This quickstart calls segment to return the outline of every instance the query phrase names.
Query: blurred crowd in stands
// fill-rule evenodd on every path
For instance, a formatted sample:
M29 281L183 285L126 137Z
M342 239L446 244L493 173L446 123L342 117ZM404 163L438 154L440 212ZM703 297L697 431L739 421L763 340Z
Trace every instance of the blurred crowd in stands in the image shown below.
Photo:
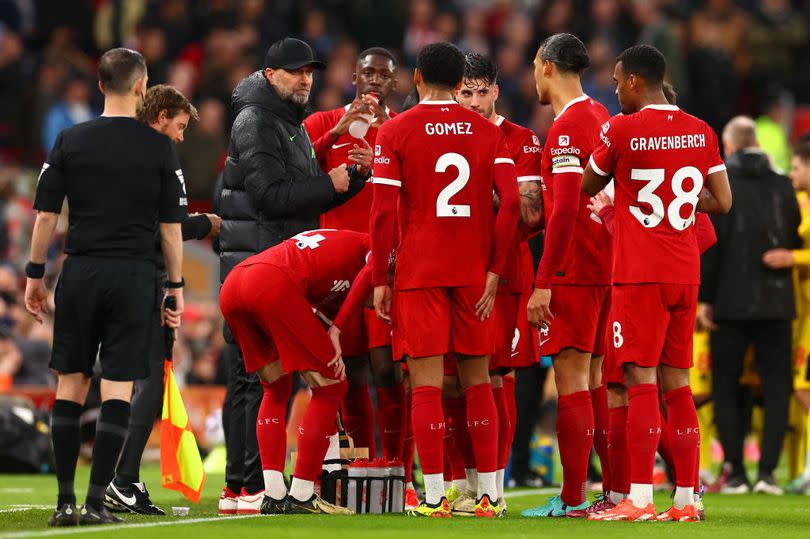
M150 84L169 83L189 97L199 110L200 121L191 125L178 149L194 210L210 209L213 188L225 154L232 116L229 105L231 91L239 80L258 68L269 43L288 35L306 40L329 67L317 76L310 104L314 111L342 106L355 96L351 78L358 51L370 46L386 46L399 57L398 88L387 105L397 111L412 88L412 69L418 49L432 41L454 41L463 51L491 54L499 67L499 113L532 129L543 139L554 113L537 103L532 63L539 41L562 30L579 35L589 47L592 66L585 77L585 91L615 113L619 112L612 81L614 58L627 46L641 42L654 45L665 53L680 105L720 129L735 113L757 117L760 141L783 169L790 167L790 144L797 134L810 130L810 0L473 0L0 0L0 383L51 383L46 369L52 325L35 325L22 307L22 265L26 260L33 217L30 198L42 162L60 129L99 115L102 98L96 86L95 65L101 53L111 47L126 46L141 51L148 61ZM217 362L222 345L220 316L212 292L209 297L190 298L179 345L179 378L189 384L225 383ZM60 244L54 244L48 271L53 283L59 269Z

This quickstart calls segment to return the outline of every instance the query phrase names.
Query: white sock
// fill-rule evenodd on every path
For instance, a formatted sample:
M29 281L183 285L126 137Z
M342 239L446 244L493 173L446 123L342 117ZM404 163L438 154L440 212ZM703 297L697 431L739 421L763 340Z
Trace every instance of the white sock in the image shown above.
M287 494L287 490L282 472L275 470L263 470L263 474L266 494L275 500L283 500Z
M314 493L314 482L301 479L294 477L290 488L289 495L299 501L306 501L310 499Z
M405 485L405 490L415 490L414 486L412 482L407 482Z
M622 493L618 492L610 491L609 494L609 498L612 503L616 505L618 505L621 501L625 499L626 495Z
M694 491L693 487L676 487L676 488L673 500L673 506L678 509L682 509L687 505L694 505Z
M635 506L639 508L644 508L653 502L653 484L643 484L631 483L629 496L628 496Z
M423 479L425 487L425 499L426 503L433 505L437 504L444 495L444 484L443 473L439 473L435 474L427 474L423 475Z
M473 468L465 468L466 480L466 485L469 492L475 494L478 490L478 474L477 469Z
M477 499L481 499L483 495L487 494L492 502L496 502L498 499L498 491L496 483L496 478L497 472L488 472L486 473L478 473Z
M463 492L463 491L467 490L467 484L466 479L456 479L451 482L456 486L457 490L458 489Z
M496 473L496 483L498 498L501 501L504 497L504 481L505 469L499 469Z
M444 480L444 487L445 491L449 490L452 485L452 481L450 481Z

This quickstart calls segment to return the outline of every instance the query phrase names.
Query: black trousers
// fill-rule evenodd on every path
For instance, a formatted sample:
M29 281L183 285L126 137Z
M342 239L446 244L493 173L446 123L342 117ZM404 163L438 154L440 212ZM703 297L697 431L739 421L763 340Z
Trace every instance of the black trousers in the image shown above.
M237 344L227 344L223 353L222 360L227 361L229 367L225 398L222 417L227 451L226 484L237 495L243 486L250 494L263 490L264 484L256 434L256 423L263 394L263 390L258 375L246 373L241 352Z
M772 474L777 465L788 423L789 404L792 392L791 354L792 338L791 320L767 320L763 321L717 321L718 329L711 334L712 374L712 388L715 407L715 419L720 441L723 447L726 461L731 464L735 473L743 473L743 444L749 422L745 416L747 405L747 390L738 382L742 373L745 354L749 346L753 346L756 366L762 385L762 399L764 411L764 423L759 474Z
M536 366L531 368L516 371L516 385L515 390L517 423L512 446L511 463L511 476L517 479L526 478L530 472L530 446L531 438L538 421L542 399L542 390L549 369Z

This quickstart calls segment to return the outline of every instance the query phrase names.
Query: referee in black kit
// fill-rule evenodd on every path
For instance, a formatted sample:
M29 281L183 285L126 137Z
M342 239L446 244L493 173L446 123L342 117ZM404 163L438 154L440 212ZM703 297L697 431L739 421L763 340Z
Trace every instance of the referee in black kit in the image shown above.
M106 98L102 117L61 131L41 171L33 207L39 212L34 226L25 298L26 307L39 322L47 307L47 294L43 279L47 249L65 198L69 209L69 225L65 247L67 254L55 293L54 337L51 367L59 373L51 426L59 493L57 507L47 524L55 526L122 522L104 508L103 499L127 432L133 381L149 375L148 357L153 307L158 293L154 243L158 227L167 268L166 295L175 296L178 308L164 311L164 324L178 328L183 309L182 250L181 222L188 213L182 174L171 140L134 118L146 90L147 72L143 55L120 47L103 54L98 67L99 87ZM101 366L101 409L97 425L86 504L77 512L74 479L80 445L79 420L97 355Z

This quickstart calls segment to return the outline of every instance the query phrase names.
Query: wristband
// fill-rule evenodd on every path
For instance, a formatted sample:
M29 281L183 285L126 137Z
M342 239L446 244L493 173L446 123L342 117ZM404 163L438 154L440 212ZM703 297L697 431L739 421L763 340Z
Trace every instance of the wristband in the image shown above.
M165 288L170 289L179 289L184 287L185 286L185 282L183 278L181 276L181 280L178 282L166 281L165 286Z
M29 261L25 266L25 272L27 277L34 279L43 279L45 272L45 263L36 263Z

